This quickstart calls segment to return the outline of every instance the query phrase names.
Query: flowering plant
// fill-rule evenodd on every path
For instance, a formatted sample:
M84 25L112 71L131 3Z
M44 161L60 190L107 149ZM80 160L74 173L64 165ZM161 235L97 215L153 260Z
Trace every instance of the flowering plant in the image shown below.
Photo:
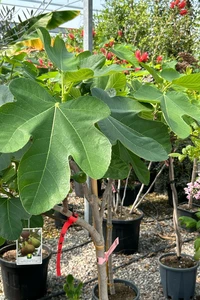
M187 187L184 188L185 194L187 195L186 198L189 199L190 199L190 195L191 196L196 199L199 200L200 198L200 173L199 173L197 178L196 179L194 183L191 182L187 183Z

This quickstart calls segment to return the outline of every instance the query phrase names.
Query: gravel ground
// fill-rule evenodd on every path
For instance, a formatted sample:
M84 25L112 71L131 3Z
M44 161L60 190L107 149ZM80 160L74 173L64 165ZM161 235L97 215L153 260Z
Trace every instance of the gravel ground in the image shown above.
M175 237L172 225L172 209L168 204L167 197L163 195L161 196L152 193L141 205L140 208L144 213L144 217L141 224L139 249L137 253L131 255L113 254L114 277L131 280L136 284L140 291L140 300L165 300L160 282L158 259L161 254L168 252L173 252L175 249ZM77 226L72 226L68 231L65 237L61 261L61 268L62 276L56 277L56 253L59 231L55 228L54 221L45 216L44 244L49 245L53 252L52 257L50 261L48 273L48 293L42 300L51 299L66 299L62 289L65 279L68 274L72 274L76 279L85 282L81 300L86 300L91 299L92 288L96 282L96 260L94 247L86 231ZM183 229L181 229L182 238L184 242L182 252L188 254L193 255L193 240L198 233L190 233ZM79 215L83 214L83 199L76 197L75 201L77 210ZM196 287L196 293L195 300L200 299L200 271L198 268L198 273ZM4 300L2 283L0 278L0 300ZM84 245L76 247L84 243ZM74 196L71 200L74 201Z

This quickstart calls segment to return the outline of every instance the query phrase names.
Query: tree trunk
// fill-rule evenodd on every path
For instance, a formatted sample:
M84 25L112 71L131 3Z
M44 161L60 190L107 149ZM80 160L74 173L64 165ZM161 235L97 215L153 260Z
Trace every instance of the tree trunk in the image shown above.
M89 224L83 219L79 217L78 216L76 223L78 225L79 225L87 230L90 234L92 239L95 246L97 261L98 281L99 287L99 299L102 300L108 300L107 277L106 264L106 263L101 264L103 265L98 264L98 258L104 258L104 251L105 249L104 240L102 236L93 226ZM72 215L72 212L68 210L67 212L63 212L63 208L60 206L56 205L55 207L54 205L54 210L59 212L69 217Z
M112 185L114 181L115 180L109 179L110 188L110 192L108 192L107 203L107 227L106 234L107 232L106 246L106 250L107 252L112 244L112 226L113 228L112 221ZM109 290L111 295L115 294L115 290L113 277L112 260L112 254L111 254L108 259L107 267L108 271L108 282Z
M177 256L180 257L181 255L182 241L179 228L178 221L177 207L178 201L177 193L174 180L174 175L173 158L171 157L169 157L169 174L170 184L172 192L173 206L173 222L176 238L176 248Z

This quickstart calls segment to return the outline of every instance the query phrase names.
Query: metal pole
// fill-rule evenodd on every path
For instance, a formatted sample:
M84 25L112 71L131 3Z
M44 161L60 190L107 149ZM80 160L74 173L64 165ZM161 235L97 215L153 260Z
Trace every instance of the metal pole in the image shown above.
M84 29L84 35L83 46L84 50L88 50L92 52L93 46L92 24L93 14L93 0L84 0L83 5L84 3L83 9ZM85 197L84 200L84 219L90 224L92 224L92 214L91 207ZM92 179L88 177L87 180L88 185L91 192L93 192L92 189L92 183L91 181Z
M93 37L92 33L93 21L93 0L84 0L83 12L84 26L84 35L83 46L84 50L88 50L92 52L93 48Z

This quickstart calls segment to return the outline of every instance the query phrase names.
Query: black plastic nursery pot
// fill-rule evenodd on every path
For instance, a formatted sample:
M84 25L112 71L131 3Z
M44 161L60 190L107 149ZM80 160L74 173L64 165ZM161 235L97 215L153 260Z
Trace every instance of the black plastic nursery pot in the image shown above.
M177 255L174 253L163 254L159 259L159 263L161 282L163 288L163 292L165 297L173 300L188 300L193 299L195 292L197 269L199 264L196 261L196 265L193 266L189 268L175 268L164 265L161 261L164 257L172 255ZM182 256L186 256L192 259L193 261L192 257L188 256L189 255L182 254Z
M123 284L134 291L136 295L136 296L133 297L133 300L139 300L140 298L140 292L137 286L132 282L127 280L119 279L114 279L114 283L121 283ZM99 299L98 294L98 284L96 284L93 289L92 292L92 300L97 300ZM117 294L114 296L116 296L116 300L117 300ZM124 300L127 298L125 297L124 297ZM125 294L124 296L126 296Z
M123 205L125 206L129 206L132 205L137 195L136 191L135 189L127 188L126 190L126 194L125 196ZM120 189L120 196L122 200L123 197L124 189L122 186Z
M48 266L49 260L51 256L51 250L47 246L43 245L43 249L47 251L48 255L43 258L42 264L34 265L18 265L14 262L10 262L3 259L2 256L7 251L16 249L16 244L11 244L0 249L0 260L2 279L5 298L8 300L34 300L38 299L42 297L46 294L47 286L47 280Z
M113 219L112 222L113 227L112 230L112 243L118 236L119 238L119 243L118 245L113 252L114 253L132 254L137 252L139 244L140 228L141 221L144 215L142 211L138 210L140 214L136 217L134 219L128 220L121 220ZM107 220L106 219L103 219L103 233L105 240L106 238L107 225L106 227Z

